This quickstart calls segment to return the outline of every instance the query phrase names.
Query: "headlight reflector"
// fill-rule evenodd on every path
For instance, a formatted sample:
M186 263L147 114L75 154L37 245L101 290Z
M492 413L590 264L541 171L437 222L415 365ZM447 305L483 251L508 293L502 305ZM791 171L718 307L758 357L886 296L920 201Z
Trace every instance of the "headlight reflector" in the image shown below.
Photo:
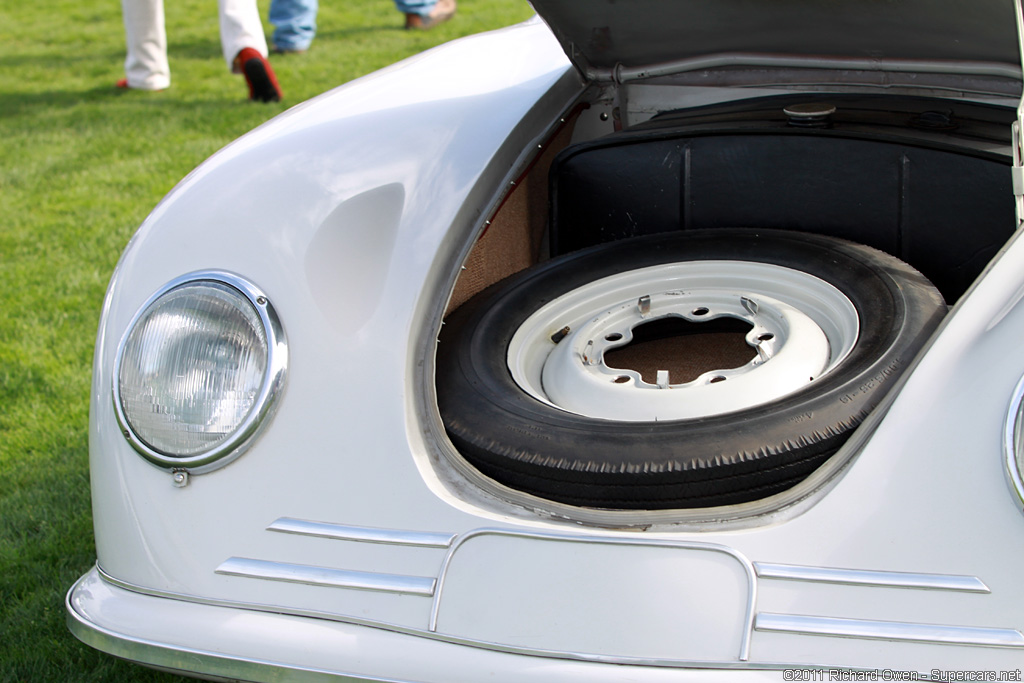
M131 323L118 352L114 381L115 408L125 434L135 448L150 461L165 467L209 468L212 463L237 454L267 416L283 380L286 347L279 322L266 297L242 279L223 273L196 273L168 284L149 300Z

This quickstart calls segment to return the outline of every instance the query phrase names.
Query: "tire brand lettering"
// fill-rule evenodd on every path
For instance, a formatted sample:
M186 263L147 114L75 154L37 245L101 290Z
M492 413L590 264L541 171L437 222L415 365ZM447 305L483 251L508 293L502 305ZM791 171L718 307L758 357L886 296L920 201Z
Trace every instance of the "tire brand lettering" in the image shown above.
M839 397L840 402L845 403L849 403L855 400L856 396L869 393L875 388L897 373L902 363L901 358L896 358L887 366L874 375L869 378L855 390Z

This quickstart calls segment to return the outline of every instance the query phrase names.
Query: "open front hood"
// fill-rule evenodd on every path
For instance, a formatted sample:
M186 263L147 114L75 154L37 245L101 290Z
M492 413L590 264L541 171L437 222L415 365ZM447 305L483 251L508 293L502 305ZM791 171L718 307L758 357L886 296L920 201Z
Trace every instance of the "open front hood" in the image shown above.
M588 77L598 80L639 80L716 68L762 67L762 82L772 81L772 68L835 68L853 71L951 75L970 78L1021 80L1021 54L1018 42L1015 0L532 0L534 7L554 31L571 60Z

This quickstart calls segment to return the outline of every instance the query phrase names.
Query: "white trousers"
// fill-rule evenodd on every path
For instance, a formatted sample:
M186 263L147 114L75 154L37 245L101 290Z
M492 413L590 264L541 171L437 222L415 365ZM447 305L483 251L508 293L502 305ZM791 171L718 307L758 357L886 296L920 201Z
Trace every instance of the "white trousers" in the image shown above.
M170 69L167 56L167 42L164 15L163 0L122 0L122 5L127 47L125 70L129 88L156 90L170 87ZM269 54L256 0L218 0L220 36L223 54L230 70L236 55L244 48L254 48L265 57Z

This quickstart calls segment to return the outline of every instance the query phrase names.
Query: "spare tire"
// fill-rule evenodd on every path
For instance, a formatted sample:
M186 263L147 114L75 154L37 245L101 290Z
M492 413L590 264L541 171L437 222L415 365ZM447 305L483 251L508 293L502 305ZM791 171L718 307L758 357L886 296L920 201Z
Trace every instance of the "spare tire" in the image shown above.
M671 509L728 505L763 498L796 485L834 453L891 386L947 310L939 292L911 266L873 248L830 237L785 231L718 229L659 234L611 243L569 254L518 273L479 293L447 317L438 345L436 387L441 418L456 449L483 474L513 489L566 504L607 509ZM654 352L653 372L636 360L608 360L630 348L638 349L646 330L660 326L666 335L711 340L712 360L685 377L658 367L693 352ZM716 354L718 340L739 338L748 355L733 363Z

